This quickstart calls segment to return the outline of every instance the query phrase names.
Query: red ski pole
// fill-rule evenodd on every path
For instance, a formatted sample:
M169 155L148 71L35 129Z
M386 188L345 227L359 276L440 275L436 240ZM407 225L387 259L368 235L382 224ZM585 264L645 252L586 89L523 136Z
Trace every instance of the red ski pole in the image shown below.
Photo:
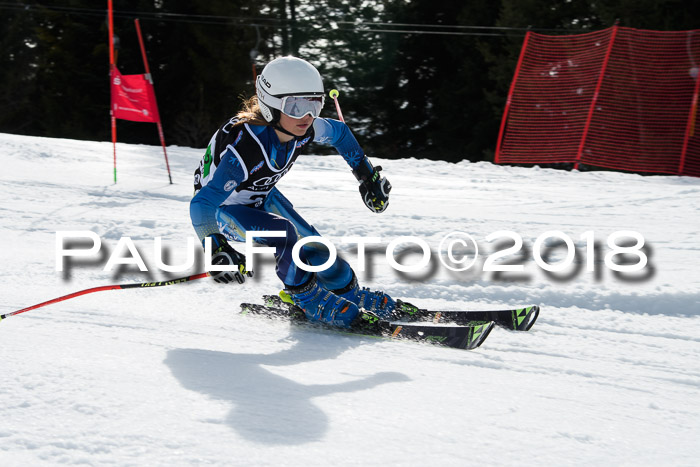
M31 306L9 313L0 315L0 321L6 318L55 303L71 299L80 296L96 292L110 290L134 288L147 288L164 286L177 284L208 277L210 273L202 273L167 281L138 283L130 284L121 284L96 287L87 289L73 293Z
M340 121L344 122L345 123L340 107L338 100L339 92L337 89L332 89L329 93L329 95L334 101L338 116Z

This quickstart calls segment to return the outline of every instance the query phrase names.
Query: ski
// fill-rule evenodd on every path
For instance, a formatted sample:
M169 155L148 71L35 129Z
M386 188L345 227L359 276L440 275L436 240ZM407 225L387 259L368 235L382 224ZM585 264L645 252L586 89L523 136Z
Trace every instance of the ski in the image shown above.
M408 340L429 343L448 347L471 350L479 347L489 335L494 325L492 321L473 322L468 325L436 325L409 323L395 323L380 319L376 315L362 311L360 316L362 320L356 329L347 329L318 325L337 332L376 337ZM276 306L241 303L241 313L265 316L271 318L283 318L297 324L312 325L306 318L304 311L294 305L288 306Z
M470 310L444 311L421 309L409 303L398 300L395 312L404 319L411 321L431 321L435 323L441 323L445 322L459 324L466 324L476 321L492 321L497 325L509 330L520 331L529 331L533 326L539 315L540 309L538 305L512 309L494 310Z
M539 316L540 307L536 305L519 308L495 310L473 310L443 311L422 309L398 299L394 314L396 320L415 322L451 323L461 325L469 325L476 322L493 321L497 326L516 331L529 331ZM283 301L278 295L263 295L263 301L267 306L282 308L287 308L291 305Z

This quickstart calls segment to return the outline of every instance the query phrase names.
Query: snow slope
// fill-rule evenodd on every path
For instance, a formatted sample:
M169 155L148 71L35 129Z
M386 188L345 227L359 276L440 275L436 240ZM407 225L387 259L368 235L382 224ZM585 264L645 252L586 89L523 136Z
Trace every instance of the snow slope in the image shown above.
M472 352L322 332L237 314L238 304L279 289L270 256L257 259L256 278L241 286L220 286L209 279L161 288L97 292L8 318L0 324L0 464L4 466L81 464L96 465L478 465L698 465L700 429L700 179L676 177L648 177L617 173L584 173L417 160L379 160L394 187L388 212L374 216L361 203L354 180L340 157L305 156L277 186L353 265L357 263L357 249L340 241L345 236L380 236L383 242L369 250L366 271L358 273L362 282L426 307L450 309L541 304L544 311L530 333L515 333L496 328L482 347ZM162 237L172 265L187 259L187 239L194 236L188 216L192 174L202 150L168 147L174 183L169 185L159 147L118 144L119 183L112 184L112 144L0 135L2 272L0 314L76 291L102 285L165 279L202 271L201 256L187 273L167 274L154 268L154 237ZM646 241L649 263L640 273L614 274L603 261L608 235L620 230L640 232ZM578 255L573 267L547 275L533 261L534 242L542 233L559 230L574 239ZM419 236L433 249L431 265L418 272L399 274L389 266L383 252L390 241L400 236ZM469 232L477 241L482 255L468 272L452 273L436 259L439 242L452 231ZM56 231L87 231L98 233L103 245L100 255L67 263L65 272L56 272ZM487 255L512 245L504 238L487 243L486 236L504 230L516 232L525 242L521 253L504 258L525 265L520 273L480 272ZM143 274L133 265L102 271L111 253L123 258L115 248L120 238L130 236L151 272ZM600 245L593 272L586 271L584 233L592 230ZM416 264L421 255L409 252L397 256L402 264ZM557 247L548 260L553 263L564 258L565 248Z

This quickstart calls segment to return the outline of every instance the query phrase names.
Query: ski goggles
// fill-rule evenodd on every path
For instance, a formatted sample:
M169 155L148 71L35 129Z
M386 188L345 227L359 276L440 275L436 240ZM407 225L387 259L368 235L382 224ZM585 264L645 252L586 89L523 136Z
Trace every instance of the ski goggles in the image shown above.
M295 119L300 119L308 115L310 115L315 118L319 116L324 104L324 96L286 96L281 99L280 111L286 115Z

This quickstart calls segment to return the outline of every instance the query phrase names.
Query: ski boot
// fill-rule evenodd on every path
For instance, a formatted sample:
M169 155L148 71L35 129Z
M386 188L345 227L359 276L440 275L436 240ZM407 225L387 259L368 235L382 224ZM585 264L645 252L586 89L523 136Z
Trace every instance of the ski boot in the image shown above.
M348 328L358 315L359 311L357 305L321 287L317 282L315 274L306 283L299 286L285 286L285 292L294 303L297 306L302 309L310 321L316 321L340 327Z
M380 318L389 320L397 318L393 316L396 306L396 302L389 295L379 291L372 291L367 288L360 288L354 272L351 282L345 288L333 290L335 294L350 301L355 304L361 309L372 312Z

